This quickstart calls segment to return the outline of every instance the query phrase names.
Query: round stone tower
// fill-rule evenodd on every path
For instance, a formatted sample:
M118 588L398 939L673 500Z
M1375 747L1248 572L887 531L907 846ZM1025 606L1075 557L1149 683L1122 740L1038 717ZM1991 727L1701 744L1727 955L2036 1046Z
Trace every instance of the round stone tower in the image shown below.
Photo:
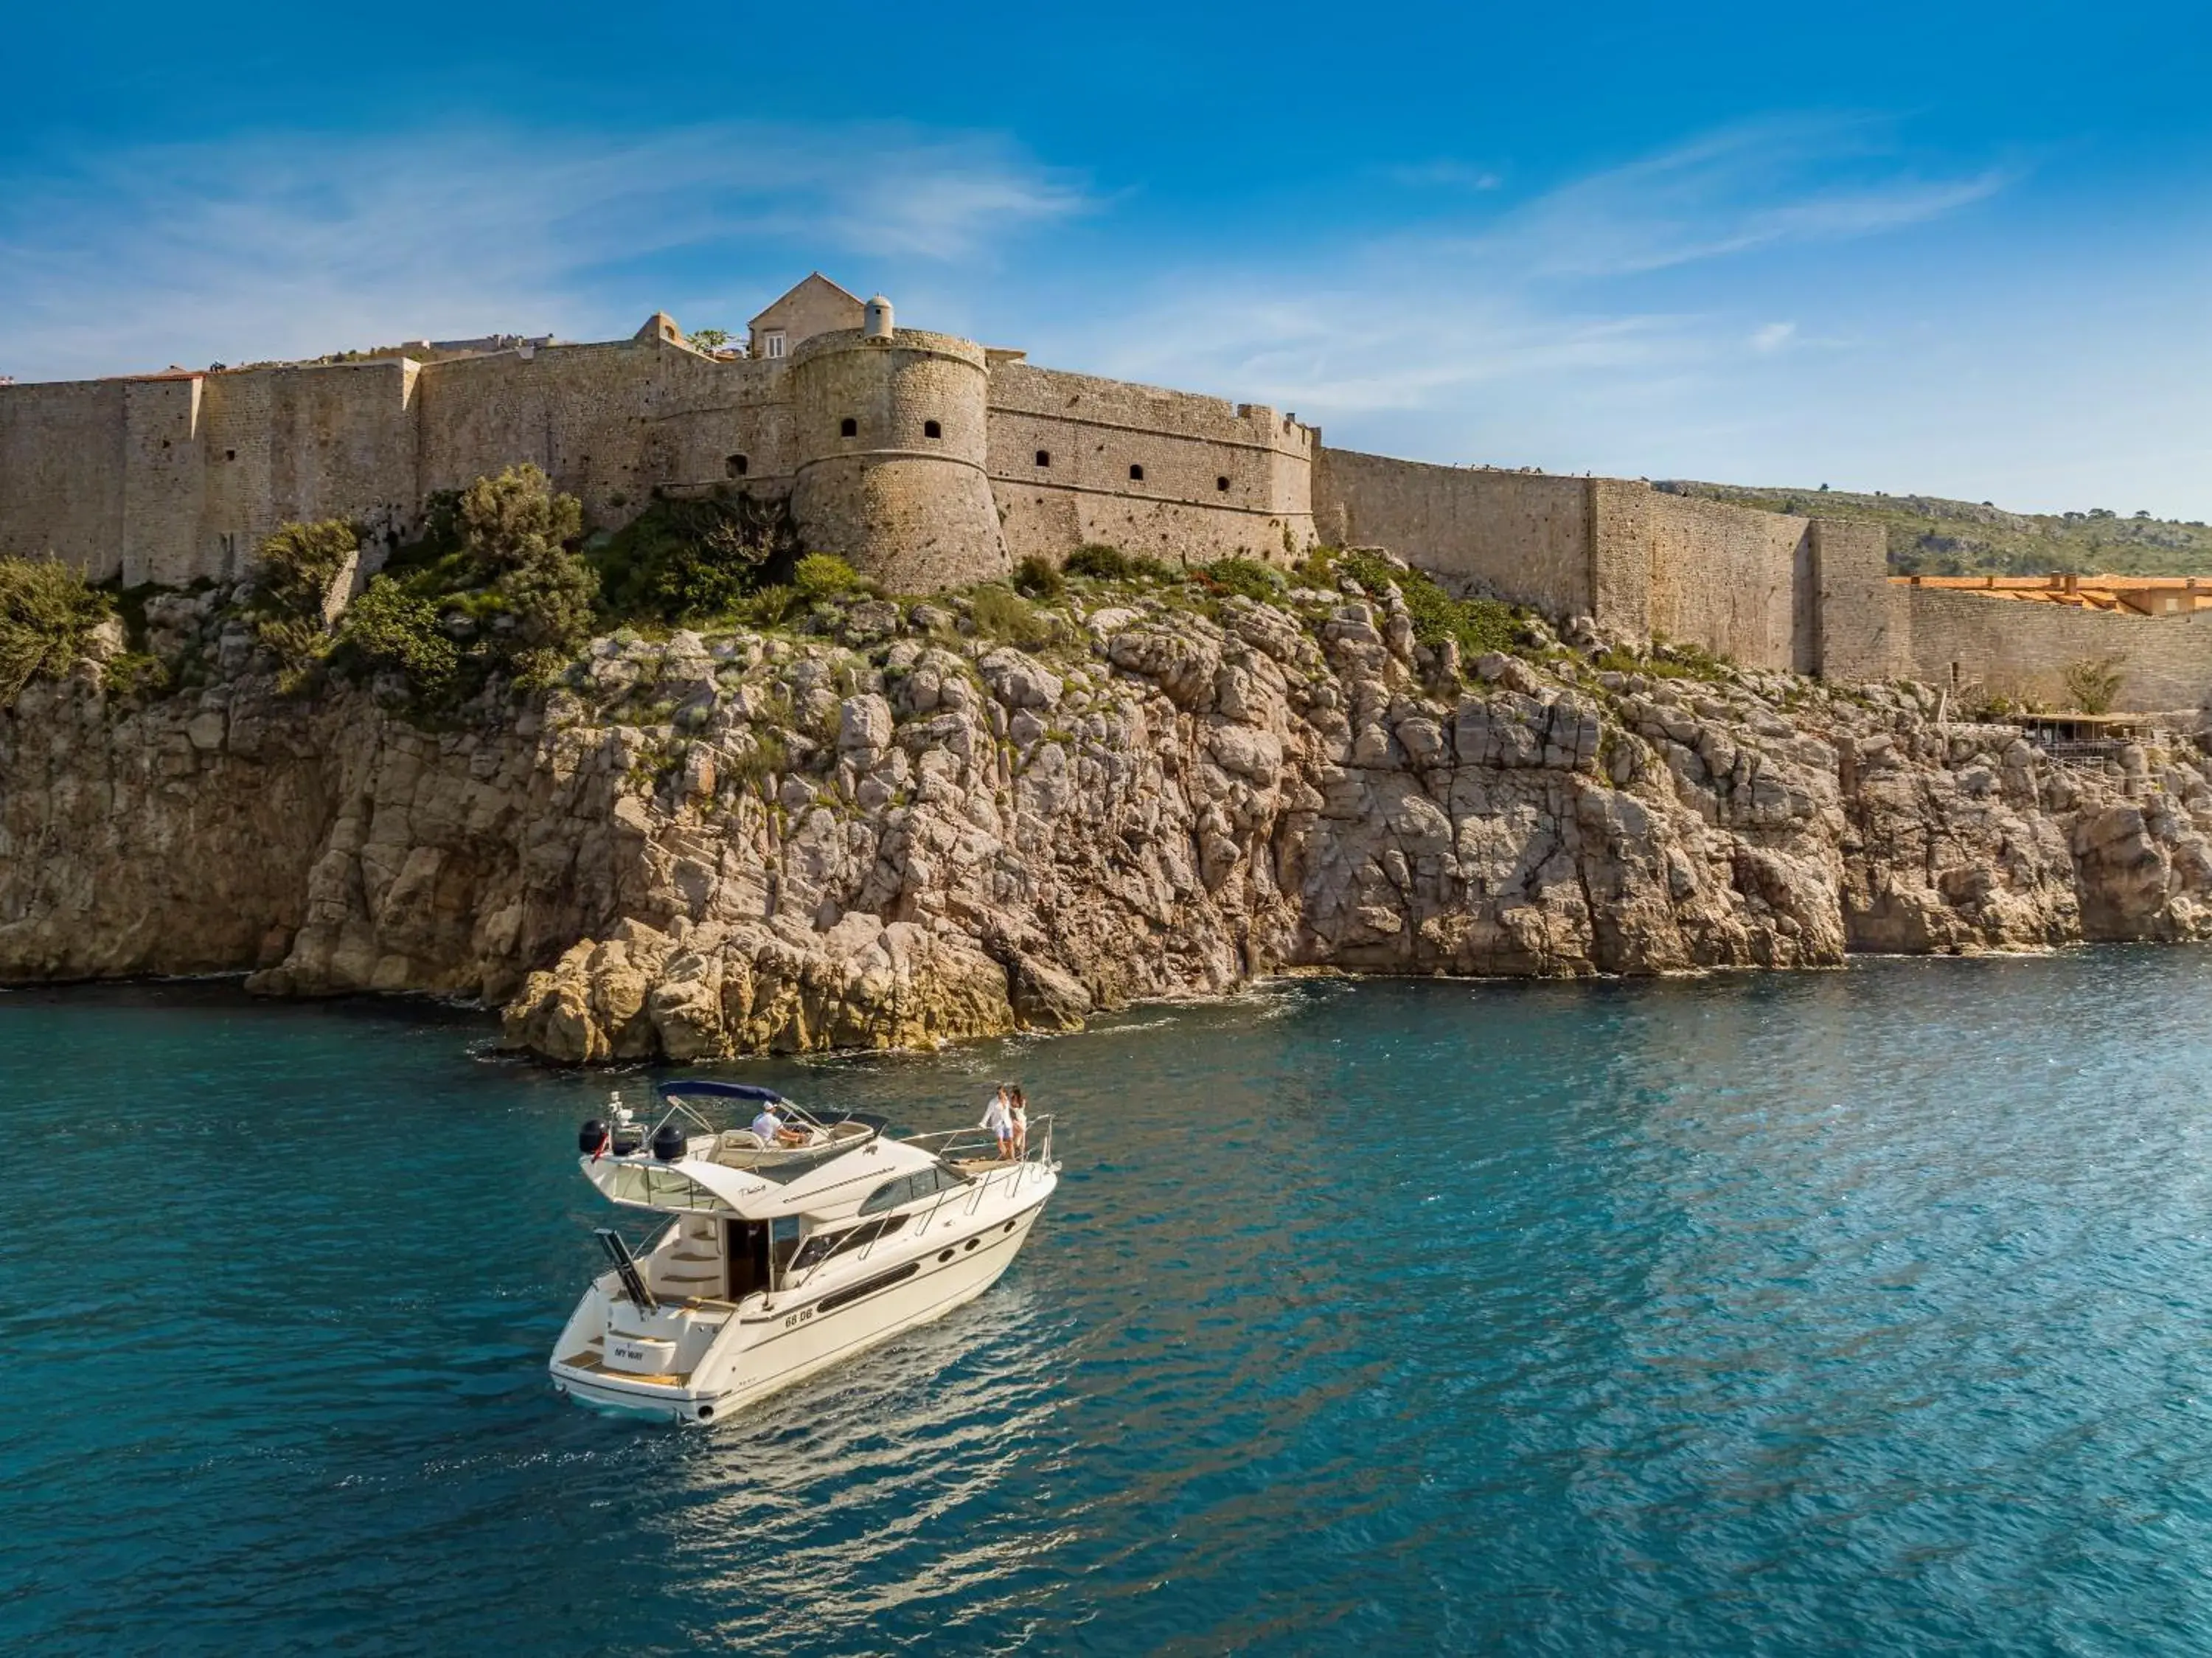
M890 303L879 296L868 304L865 327L817 335L803 341L793 357L791 372L798 464L792 495L793 515L809 550L836 553L894 592L922 593L1003 575L1011 565L985 466L988 375L984 350L972 342L942 334L892 328Z

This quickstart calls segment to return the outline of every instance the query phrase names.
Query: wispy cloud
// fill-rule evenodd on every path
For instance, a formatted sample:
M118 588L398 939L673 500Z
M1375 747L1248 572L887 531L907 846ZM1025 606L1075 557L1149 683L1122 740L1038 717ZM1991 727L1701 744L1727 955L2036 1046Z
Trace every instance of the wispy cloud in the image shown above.
M617 284L611 273L679 264L692 251L721 250L738 278L780 274L833 255L896 262L981 263L1024 231L1086 210L1080 181L1040 165L1003 140L893 128L714 125L628 139L477 129L349 141L306 135L270 136L86 158L39 180L0 180L0 369L27 377L106 373L169 363L310 353L419 335L514 327L578 332L636 320L638 279Z
M1899 162L1884 142L1888 125L1871 119L1794 118L1740 125L1567 184L1524 206L1477 236L1474 246L1540 277L1600 277L1633 275L1784 244L1842 241L1892 231L1944 216L1995 194L2018 175L2013 168L1988 166L1956 177L1929 177Z
M1496 169L1443 158L1426 162L1395 166L1384 169L1384 176L1395 183L1407 187L1481 192L1495 191L1504 186L1504 175Z
M1653 276L1691 263L1739 260L1759 251L1871 238L1951 215L2003 189L2014 173L1993 167L1932 177L1899 158L1884 125L1860 118L1776 120L1714 132L1441 228L1382 237L1318 269L1238 265L1184 271L1153 284L1141 304L1103 311L1091 333L1049 344L1115 373L1261 397L1333 420L1443 411L1448 418L1429 425L1431 451L1488 426L1480 411L1513 387L1638 403L1718 364L1774 355L1808 341L1797 326L1662 302Z

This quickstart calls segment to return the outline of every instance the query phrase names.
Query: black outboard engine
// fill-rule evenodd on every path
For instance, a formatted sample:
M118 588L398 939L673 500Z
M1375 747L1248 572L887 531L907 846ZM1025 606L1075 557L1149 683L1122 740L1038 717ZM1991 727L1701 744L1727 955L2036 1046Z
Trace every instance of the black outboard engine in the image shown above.
M610 1139L610 1131L606 1122L595 1118L586 1120L580 1128L578 1137L579 1151L584 1155L594 1155L606 1148Z
M672 1120L662 1124L653 1133L651 1149L655 1158L663 1162L672 1162L684 1156L688 1143L688 1136L683 1128Z

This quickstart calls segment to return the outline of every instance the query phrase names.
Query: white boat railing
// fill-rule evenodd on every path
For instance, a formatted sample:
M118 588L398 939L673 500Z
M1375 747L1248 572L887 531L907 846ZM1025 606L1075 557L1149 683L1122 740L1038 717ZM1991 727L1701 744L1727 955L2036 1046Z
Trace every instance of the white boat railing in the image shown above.
M1035 1169L1052 1167L1052 1116L1047 1113L1030 1119L1030 1132L1024 1152L981 1175L970 1177L960 1185L939 1189L911 1235L923 1236L948 1202L963 1202L966 1214L974 1215L985 1194L1004 1179L1011 1192L1018 1192L1025 1177ZM930 1150L944 1162L951 1163L957 1154L969 1149L996 1154L998 1142L994 1135L980 1129L963 1129L905 1137L903 1143ZM846 1253L860 1263L868 1260L878 1242L903 1234L904 1228L880 1230L854 1251L827 1253L807 1265L803 1275L784 1287L787 1291L804 1288L827 1264Z

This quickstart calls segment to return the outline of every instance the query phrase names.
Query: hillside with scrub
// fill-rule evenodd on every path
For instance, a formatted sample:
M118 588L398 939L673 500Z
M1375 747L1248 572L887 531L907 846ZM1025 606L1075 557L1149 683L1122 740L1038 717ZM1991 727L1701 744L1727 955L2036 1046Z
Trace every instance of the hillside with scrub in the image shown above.
M2058 765L2009 725L1964 720L1932 687L1807 680L1453 593L1387 552L1318 549L1293 567L1158 561L1101 545L946 592L890 592L799 539L779 509L736 494L660 503L623 529L596 532L541 472L518 467L438 501L420 537L362 583L356 530L337 521L289 526L265 539L246 579L167 591L95 589L57 564L0 559L0 845L36 852L0 861L0 983L230 972L276 997L416 991L500 1008L504 1045L564 1063L699 1060L1068 1029L1135 1000L1223 994L1275 972L1564 976L1837 965L1847 952L2039 948L2084 938L2212 939L2212 759L2185 741L2138 746L2130 768Z
M1923 495L1867 494L1816 488L1779 488L1666 479L1654 485L1662 491L1772 511L1880 523L1887 535L1888 564L1893 574L1941 576L2038 576L2055 573L2175 576L2212 575L2212 527L2203 521L2160 520L2142 510L2124 515L2106 507L2055 514L2020 514L1996 506Z

